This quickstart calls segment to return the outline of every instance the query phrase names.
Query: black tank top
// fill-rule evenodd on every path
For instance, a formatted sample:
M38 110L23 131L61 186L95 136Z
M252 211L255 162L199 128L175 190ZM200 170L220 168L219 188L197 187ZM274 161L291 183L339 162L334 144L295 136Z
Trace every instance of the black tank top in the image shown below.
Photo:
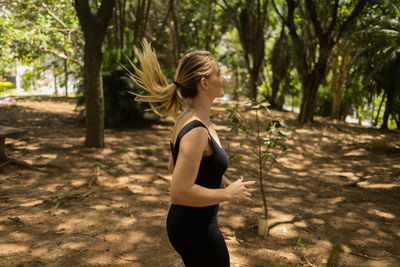
M209 134L213 150L213 154L207 156L203 156L200 164L198 174L195 183L202 186L209 188L219 188L221 184L222 176L227 168L228 162L228 158L225 152L218 144L214 139L210 133ZM175 145L171 144L171 149L173 157L174 163L175 165L179 155L179 151L180 141L184 135L194 128L199 127L204 127L208 132L208 128L200 121L196 119L190 122L183 127L179 133L176 139Z
M213 154L202 157L195 184L208 188L215 189L220 188L223 175L228 165L228 158L226 153L214 139L209 132L210 142L213 149ZM216 216L218 211L219 205L215 205L203 207L191 207L180 205L172 204L171 208L174 213L179 211L181 215L185 214L186 219L192 218L194 220L199 220L196 222L206 225L213 221L217 220ZM180 141L184 135L194 128L201 127L208 129L202 122L196 119L190 122L183 127L179 133L174 146L171 142L171 149L174 163L175 165L179 155L179 149Z

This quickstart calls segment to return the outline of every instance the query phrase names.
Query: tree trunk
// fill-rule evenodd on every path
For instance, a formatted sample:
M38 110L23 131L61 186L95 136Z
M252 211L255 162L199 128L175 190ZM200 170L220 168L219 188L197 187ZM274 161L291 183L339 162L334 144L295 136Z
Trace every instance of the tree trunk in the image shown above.
M280 81L277 76L273 74L272 83L271 85L272 91L270 100L271 108L275 108L274 109L277 107L276 100L279 89L280 83Z
M341 88L340 88L337 86L335 86L333 92L333 98L331 114L331 119L338 119L339 117L340 106L341 92Z
M65 96L68 97L68 65L67 60L64 60L64 65L65 81Z
M341 14L338 0L334 1L333 5L331 5L332 11L331 16L324 16L322 21L319 19L315 1L309 0L305 0L304 19L310 20L306 22L312 24L312 35L304 38L307 34L303 30L299 36L295 21L295 9L303 7L299 1L290 0L286 0L287 6L287 17L285 20L277 9L274 1L272 1L274 8L282 19L287 27L292 38L295 51L295 56L297 60L297 69L302 81L303 96L300 113L298 118L300 122L304 123L313 121L314 110L316 101L316 94L319 86L325 77L327 61L332 49L354 22L361 13L368 1L366 0L359 0L349 15L345 19ZM306 42L306 40L312 40L312 42ZM314 41L318 45L313 45ZM315 58L317 61L313 62Z
M96 30L92 29L85 39L84 58L84 84L85 92L86 114L86 134L85 147L93 147L104 148L104 102L102 78L103 54L101 50L101 43L98 42Z
M340 104L342 92L347 76L350 64L350 56L349 52L344 51L344 39L336 48L337 53L332 55L332 68L331 68L333 76L333 100L331 114L331 119L338 119L340 111ZM339 66L338 58L341 51L343 51L342 58Z
M313 117L315 108L316 100L316 96L319 84L319 83L316 82L316 77L311 75L306 78L308 81L303 83L302 86L302 98L300 112L298 119L301 123L313 122Z
M388 129L388 121L389 117L392 112L392 109L394 97L393 90L387 90L387 96L386 101L385 110L383 118L383 120L381 128L384 129Z
M226 8L225 10L232 20L238 31L240 42L244 52L244 56L246 63L246 67L250 76L249 85L249 97L253 99L257 98L257 87L260 73L262 73L264 65L265 49L265 39L264 39L267 11L267 5L269 1L263 1L259 0L255 1L240 1L241 8L239 12L236 7L232 6L227 0L223 0Z
M104 102L102 78L102 71L103 57L102 48L108 24L111 18L115 4L115 0L102 0L101 5L96 14L92 14L89 5L88 0L75 0L75 6L80 23L83 30L85 40L84 53L84 83L86 110L86 132L85 147L91 147L104 148Z
M284 25L282 25L281 33L279 38L274 45L271 56L270 61L272 73L272 83L271 85L272 91L270 99L271 108L282 109L283 103L280 101L284 100L284 92L282 91L280 95L281 99L277 99L279 90L281 86L280 87L281 82L287 80L288 72L290 65L290 58L289 47Z
M302 77L302 98L300 112L298 119L301 123L313 122L314 110L315 110L317 93L320 83L321 85L322 80L325 76L327 61L328 57L328 53L321 52L320 55L319 61L316 65L315 69L312 73L308 74L304 77ZM321 47L320 51L324 51ZM305 73L300 71L299 71L299 73ZM324 50L328 52L328 49Z
M290 89L290 80L286 78L285 82L281 91L281 92L277 98L275 102L275 108L278 110L283 110L283 106L285 102L285 97L289 91Z
M331 57L330 63L331 63L332 78L332 82L333 96L332 102L331 119L337 119L339 115L340 105L340 97L341 97L340 93L341 93L339 73L339 64L338 59L340 51L338 46L336 50L337 52L338 53L333 53Z
M53 72L54 76L53 74L54 78L54 95L58 96L56 95L58 95L58 91L57 78L57 74L54 72L56 71L54 67L53 69L54 73Z
M384 91L383 90L382 100L381 98L380 104L378 108L377 114L374 121L373 126L377 126L379 118L380 113L381 111L382 105L384 101L386 95Z
M172 45L174 60L176 67L180 58L180 37L179 39L180 31L180 23L179 19L178 6L177 8L178 1L174 0L170 0L171 13L171 17L169 21L169 25L171 32Z
M250 75L249 92L249 97L252 99L256 99L257 95L257 76L255 76L253 71L250 71Z

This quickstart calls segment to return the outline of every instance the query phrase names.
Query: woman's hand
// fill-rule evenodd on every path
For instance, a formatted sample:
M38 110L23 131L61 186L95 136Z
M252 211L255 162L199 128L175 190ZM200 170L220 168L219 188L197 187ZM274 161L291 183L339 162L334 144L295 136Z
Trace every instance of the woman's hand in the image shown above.
M223 175L221 183L221 188L227 188L231 183L232 185L232 181L228 179L225 175Z
M251 181L243 182L243 177L241 176L238 180L232 183L225 189L228 193L228 197L229 201L240 201L244 200L251 201L251 194L246 187L252 185L256 183L255 181Z

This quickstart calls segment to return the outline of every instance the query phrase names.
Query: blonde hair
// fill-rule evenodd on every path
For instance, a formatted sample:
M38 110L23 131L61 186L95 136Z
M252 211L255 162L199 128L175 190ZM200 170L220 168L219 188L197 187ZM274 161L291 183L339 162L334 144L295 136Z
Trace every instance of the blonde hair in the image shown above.
M136 96L135 101L148 102L152 110L158 115L163 116L171 112L175 115L180 111L181 107L187 103L187 99L197 96L197 86L202 78L209 78L213 70L213 60L216 61L211 53L207 51L196 51L188 53L179 60L178 66L172 83L168 83L162 72L158 61L155 52L147 41L142 41L142 51L139 51L135 46L134 50L142 66L142 71L129 60L136 74L129 72L130 78L140 87L146 91L149 95L143 95L136 93L130 92ZM162 104L154 106L157 102Z

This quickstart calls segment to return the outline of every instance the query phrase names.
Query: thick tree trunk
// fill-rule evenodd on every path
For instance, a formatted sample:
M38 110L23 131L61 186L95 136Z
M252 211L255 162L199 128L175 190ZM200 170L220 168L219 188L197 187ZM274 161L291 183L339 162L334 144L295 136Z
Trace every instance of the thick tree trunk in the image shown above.
M250 76L249 93L249 97L252 99L256 99L257 95L257 86L258 78L256 74L252 71L250 71Z
M101 48L101 44L96 37L97 33L94 29L93 31L88 32L85 44L84 65L84 84L85 92L86 114L86 134L85 147L96 147L100 148L104 147L104 103L102 77L103 55Z
M84 33L85 42L84 51L84 82L86 109L86 132L85 147L91 147L104 148L104 101L102 79L102 71L103 57L102 48L108 24L111 18L115 4L115 0L102 0L101 5L97 11L97 14L92 14L89 5L88 0L75 0L75 6L80 23Z
M277 106L276 100L280 85L280 81L276 75L273 75L271 89L272 87L272 92L270 101L271 107L272 108L276 108Z
M342 92L347 77L348 71L350 64L350 54L346 54L342 55L341 63L339 66L338 57L338 52L332 56L332 68L331 68L333 76L333 100L331 114L331 119L338 119L340 111L340 104ZM341 43L339 47L338 45L335 50L339 52L343 50L343 43Z
M330 48L324 49L320 48L320 56L319 61L316 65L314 71L302 78L302 100L301 104L300 113L297 119L302 123L313 122L314 113L316 104L316 99L317 93L319 86L324 78L327 67L327 61L329 53ZM300 71L299 71L299 73L305 73Z
M315 76L310 75L306 79L309 81L303 82L301 107L300 109L300 113L298 117L298 120L303 123L313 122L313 119L316 101L316 97L319 84L316 80Z

